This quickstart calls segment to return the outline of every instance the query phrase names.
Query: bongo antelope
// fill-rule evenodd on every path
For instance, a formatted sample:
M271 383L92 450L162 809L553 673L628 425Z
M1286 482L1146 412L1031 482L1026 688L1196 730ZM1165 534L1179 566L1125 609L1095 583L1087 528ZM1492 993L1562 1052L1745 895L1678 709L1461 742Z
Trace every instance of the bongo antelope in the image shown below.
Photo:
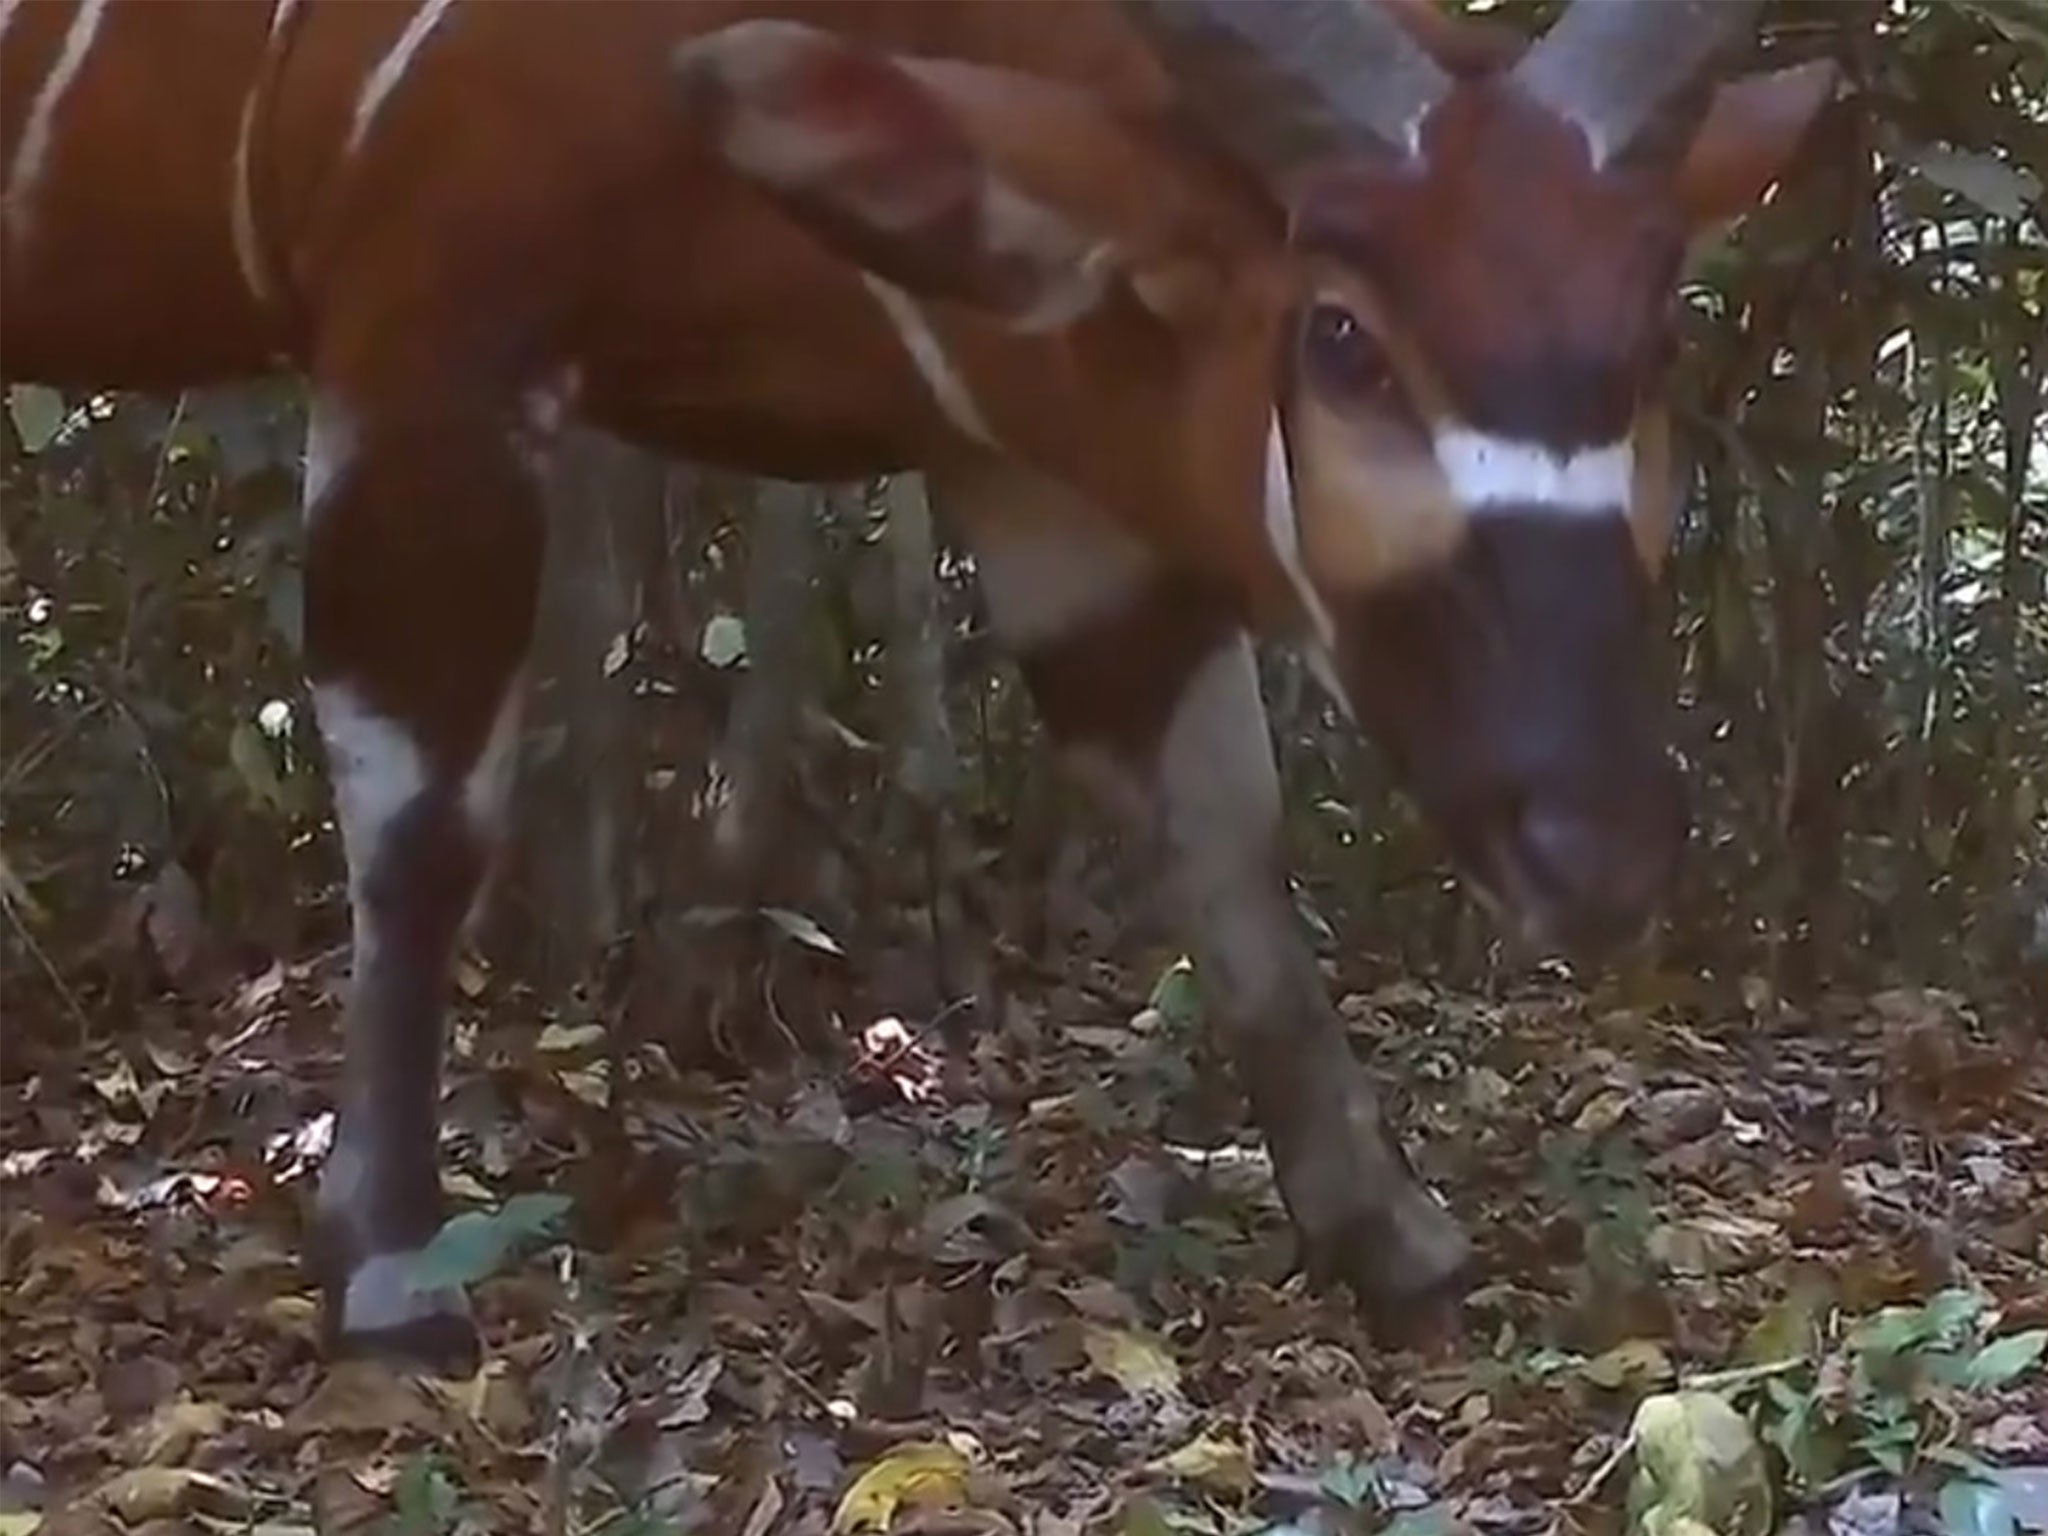
M1757 0L1583 0L1511 64L1475 64L1419 0L0 0L0 360L9 378L88 388L175 389L290 367L308 379L305 648L349 867L355 941L340 1129L319 1196L332 1341L435 1362L474 1348L464 1297L410 1286L406 1263L440 1222L435 1137L444 994L452 949L502 836L543 537L536 465L570 413L657 450L782 478L841 479L920 469L976 562L994 625L1015 652L1053 737L1149 829L1312 1269L1383 1303L1440 1293L1466 1269L1468 1240L1403 1159L1346 1044L1284 889L1277 781L1248 637L1292 642L1395 763L1472 883L1518 933L1577 949L1628 939L1652 912L1684 834L1679 790L1647 675L1647 604L1664 553L1675 480L1662 393L1675 283L1687 238L1759 197L1833 86L1824 63L1713 85Z

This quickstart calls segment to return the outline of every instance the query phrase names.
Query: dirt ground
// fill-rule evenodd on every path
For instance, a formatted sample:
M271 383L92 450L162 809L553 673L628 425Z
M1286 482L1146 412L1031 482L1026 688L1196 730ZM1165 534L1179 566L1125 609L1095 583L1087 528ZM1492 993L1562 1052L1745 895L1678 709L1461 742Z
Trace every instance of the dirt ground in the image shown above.
M1345 995L1341 1007L1423 1170L1479 1236L1485 1269L1453 1335L1422 1354L1377 1346L1342 1300L1309 1291L1233 1095L1196 1037L1184 978L1094 974L1018 987L999 1027L849 1022L843 1061L725 1081L673 1071L665 1054L468 971L446 1104L447 1186L458 1209L551 1190L574 1201L561 1234L514 1245L476 1292L486 1359L470 1381L422 1381L318 1360L314 1301L296 1260L331 1119L337 956L247 979L221 1004L146 1002L115 1037L11 1051L0 1101L0 1249L5 1265L0 1536L89 1532L794 1532L881 1529L971 1533L1433 1531L1888 1531L2048 1528L2048 1396L2032 1331L2048 1323L2048 1071L2038 1025L1980 1018L1964 998L1919 992L1836 998L1806 1013L1730 998L1587 996L1557 984L1484 999L1406 983ZM1719 1447L1756 1486L1714 1511L1659 1504L1655 1460ZM1694 1418L1665 1435L1683 1387L1713 1389L1761 1439ZM2005 1481L1956 1480L1975 1457Z

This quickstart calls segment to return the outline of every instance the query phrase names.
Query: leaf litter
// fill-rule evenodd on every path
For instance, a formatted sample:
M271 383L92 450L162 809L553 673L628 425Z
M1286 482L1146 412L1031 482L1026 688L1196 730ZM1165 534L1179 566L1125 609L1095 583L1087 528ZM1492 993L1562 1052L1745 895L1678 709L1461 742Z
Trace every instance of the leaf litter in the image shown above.
M414 1381L369 1363L321 1364L314 1298L297 1264L333 1099L332 956L209 1010L146 1008L126 1038L88 1042L0 1081L0 1253L6 1257L0 1531L797 1532L1715 1532L2047 1529L2048 1070L2023 1031L1999 1032L1946 993L1831 998L1810 1017L1763 1022L1739 1001L1628 1008L1543 983L1482 1000L1408 981L1346 995L1342 1010L1429 1177L1473 1227L1486 1261L1453 1348L1423 1356L1377 1346L1347 1307L1300 1282L1263 1159L1235 1112L1192 1114L1207 1070L1182 972L1085 984L1025 998L1034 1026L973 1039L892 1018L848 1033L849 1074L783 1069L744 1082L676 1072L654 1046L626 1052L593 1017L536 1018L531 1000L481 987L461 1005L443 1142L457 1210L433 1256L440 1277L472 1276L486 1354L469 1381Z

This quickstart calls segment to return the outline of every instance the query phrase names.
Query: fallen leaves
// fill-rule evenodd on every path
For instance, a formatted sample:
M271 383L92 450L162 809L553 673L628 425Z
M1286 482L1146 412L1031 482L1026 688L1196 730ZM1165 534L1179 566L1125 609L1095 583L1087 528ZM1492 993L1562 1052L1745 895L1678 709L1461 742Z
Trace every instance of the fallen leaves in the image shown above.
M914 1442L897 1446L863 1471L846 1491L835 1511L831 1527L837 1536L853 1536L864 1531L888 1531L898 1512L907 1508L951 1508L966 1502L971 1462L957 1446L947 1442Z
M1241 1439L1206 1431L1145 1465L1145 1470L1222 1496L1243 1497L1254 1484L1254 1467L1251 1455Z
M1083 1331L1083 1347L1090 1365L1135 1397L1153 1396L1171 1397L1179 1394L1182 1374L1170 1354L1154 1339L1130 1330L1088 1324Z
M1690 1391L1647 1397L1637 1408L1629 1435L1638 1467L1628 1495L1632 1527L1646 1536L1766 1536L1773 1530L1771 1482L1764 1456L1744 1416L1723 1398L1711 1392Z
M1367 1341L1352 1314L1290 1279L1268 1161L1238 1140L1161 1141L1149 1117L1186 1098L1186 1041L1172 989L1134 1028L1129 1004L1074 990L1035 1027L1051 1064L991 1036L960 1062L932 1030L849 1035L849 1060L895 1069L910 1042L931 1058L930 1093L867 1093L815 1072L768 1084L687 1081L590 1021L469 1020L451 1083L451 1203L488 1212L451 1228L490 1341L482 1370L456 1383L314 1364L319 1315L302 1270L298 1197L333 1138L304 1062L327 1060L281 1024L233 1048L254 1079L219 1093L220 1038L163 1030L93 1059L68 1099L2 1117L0 1235L13 1284L0 1297L11 1352L0 1425L21 1464L0 1470L0 1536L74 1536L49 1510L122 1507L147 1531L235 1518L260 1531L382 1522L398 1508L465 1510L475 1530L538 1530L547 1499L574 1505L583 1530L627 1514L741 1536L832 1526L847 1536L1096 1536L1129 1531L1513 1529L1562 1504L1635 1422L1637 1528L1647 1536L1744 1536L1743 1457L1697 1394L1705 1377L1751 1374L1714 1390L1772 1429L1771 1382L1844 1415L1856 1386L1845 1327L1939 1292L1957 1267L2004 1306L2001 1327L1952 1351L1973 1384L1939 1389L1949 1446L2008 1462L2042 1459L2043 1139L2020 1124L1901 1143L1875 1085L1888 1021L1828 1038L1778 1027L1766 1072L1747 1072L1752 1021L1685 1023L1543 999L1470 1000L1411 984L1346 1007L1372 1017L1420 1157L1481 1238L1495 1281L1472 1302L1463 1350L1419 1364ZM554 1246L549 1265L500 1263L560 1213L504 1199L508 1189L570 1189L582 1216L654 1162L671 1171L632 1205L631 1242ZM1934 1520L1932 1484L1899 1505L1899 1527ZM576 1083L613 1055L628 1076ZM274 1105L247 1127L222 1105ZM907 1390L872 1390L900 1358ZM634 1084L623 1130L609 1090ZM1950 1090L1920 1108L1976 1105ZM248 1168L246 1196L215 1198Z

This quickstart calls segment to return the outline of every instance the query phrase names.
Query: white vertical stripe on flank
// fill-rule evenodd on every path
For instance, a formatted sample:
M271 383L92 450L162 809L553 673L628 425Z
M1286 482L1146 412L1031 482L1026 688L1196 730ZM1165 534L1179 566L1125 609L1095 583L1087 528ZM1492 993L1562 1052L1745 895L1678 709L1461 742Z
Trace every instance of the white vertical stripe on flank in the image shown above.
M242 107L234 156L231 201L231 223L234 248L245 283L261 305L271 302L274 291L256 234L250 160L256 113L270 65L270 51L275 49L277 40L300 0L275 0L266 52L259 62Z
M938 337L915 302L899 288L865 272L861 276L893 324L914 366L929 388L943 415L966 436L987 446L1000 447L963 378L958 374Z
M80 72L96 36L109 0L82 0L64 37L56 62L33 101L0 200L0 217L10 238L18 244L26 237L30 201L48 158L52 140L55 114L63 97Z
M359 150L375 117L395 90L421 47L452 5L454 0L424 0L393 47L378 63L369 76L357 104L345 154L351 157Z
M1439 430L1434 437L1435 455L1458 503L1471 510L1503 504L1546 509L1569 515L1624 514L1629 506L1633 468L1633 448L1629 438L1560 455L1540 444L1457 427Z
M22 0L0 0L0 42L3 42L9 26Z

